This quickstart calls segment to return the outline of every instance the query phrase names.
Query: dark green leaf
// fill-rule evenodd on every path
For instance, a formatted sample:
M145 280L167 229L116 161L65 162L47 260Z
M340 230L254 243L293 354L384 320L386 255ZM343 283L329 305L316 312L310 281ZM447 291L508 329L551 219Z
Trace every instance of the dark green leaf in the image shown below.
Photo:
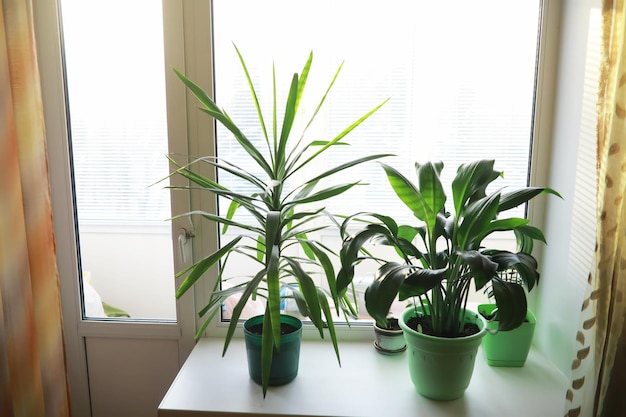
M340 355L338 347L338 342L331 310L329 304L325 295L322 290L318 288L318 300L319 298L321 308L324 314L331 339L336 355L338 363L341 367L341 362Z
M336 283L337 287L337 292L339 296L343 295L345 291L352 281L354 273L354 266L357 261L360 252L364 245L373 237L381 234L386 235L391 239L392 237L387 229L380 225L370 224L365 229L360 231L354 236L345 241L340 252L341 268L338 274Z
M319 331L321 337L323 337L323 331L324 325L321 316L320 303L317 291L317 288L311 277L306 273L297 260L286 256L285 259L290 266L294 276L295 276L298 281L300 289L308 307L310 315L309 318Z
M496 219L491 222L484 228L482 232L477 235L472 243L475 243L471 246L479 246L484 239L492 233L498 231L511 231L526 225L529 221L528 219L520 218L508 218L504 219Z
M512 269L516 270L529 291L532 290L539 279L539 273L537 270L537 260L532 256L525 253L513 253L506 251L494 251L489 255L492 260L498 264L498 271L506 271Z
M465 250L478 248L481 242L477 241L477 237L482 235L496 217L499 201L499 194L496 193L489 196L469 204L465 209L462 209L462 220L458 228L456 239L456 243L460 249Z
M402 265L395 263L387 263L377 270L377 277L368 287L365 292L365 302L366 308L369 314L376 322L381 327L387 327L387 319L391 305L398 295L400 287L404 280L404 273L393 273L399 266L402 270Z
M272 322L271 310L268 303L266 306L262 329L261 370L261 376L263 393L264 399L269 385L270 373L273 356L274 346L274 339L273 337L274 329L278 328L280 332L281 327L280 322ZM278 345L276 349L280 349Z
M461 165L458 169L455 177L452 183L452 190L455 212L459 217L463 211L463 207L475 193L483 194L488 184L501 174L493 170L494 160L481 160Z
M441 283L446 277L447 269L424 269L413 266L411 268L408 266L404 266L404 270L399 269L393 272L393 273L406 275L406 278L402 284L399 291L399 299L402 301L412 297L419 297Z
M497 276L498 267L498 263L491 260L489 256L484 255L474 250L469 251L460 251L459 255L463 260L464 263L468 265L475 282L476 290L483 288L491 279Z
M434 164L430 162L422 165L416 163L416 167L418 178L419 188L420 192L423 197L426 204L429 208L429 213L439 213L444 207L446 200L446 195L443 189L439 176L443 167L443 163ZM428 219L429 230L434 230L436 218L434 217Z
M551 188L532 187L529 187L502 194L500 202L499 212L505 211L516 207L530 200L540 194L552 194L562 198L560 194Z
M498 309L498 315L499 319L498 326L498 331L505 331L514 329L520 326L523 322L527 313L527 304L525 291L521 285L514 283L504 281L497 277L492 280L493 291Z

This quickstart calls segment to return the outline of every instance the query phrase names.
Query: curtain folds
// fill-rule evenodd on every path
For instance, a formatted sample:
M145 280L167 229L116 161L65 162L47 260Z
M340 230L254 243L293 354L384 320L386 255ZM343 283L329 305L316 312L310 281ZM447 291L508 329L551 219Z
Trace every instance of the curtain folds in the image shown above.
M571 417L592 415L598 417L622 415L626 407L626 398L622 392L626 379L626 333L624 329L626 322L626 207L624 200L626 186L626 0L604 0L602 9L603 29L602 50L597 111L597 172L598 176L597 197L597 222L595 264L589 279L589 291L582 307L581 324L576 338L577 350L572 366L571 386L567 393L568 409L565 415Z
M0 0L0 416L63 417L70 415L62 331L61 310L46 155L46 145L40 84L36 56L31 0Z
M595 407L595 415L610 416L617 412L616 406L626 407L626 401L623 397L623 386L618 386L616 381L626 379L626 368L614 366L617 360L623 363L623 357L617 357L618 352L624 353L624 326L626 321L626 206L623 201L626 190L626 21L626 0L604 0L603 5L603 53L600 74L600 87L598 101L598 241L596 256L596 266L598 297L597 305L596 366L598 373Z

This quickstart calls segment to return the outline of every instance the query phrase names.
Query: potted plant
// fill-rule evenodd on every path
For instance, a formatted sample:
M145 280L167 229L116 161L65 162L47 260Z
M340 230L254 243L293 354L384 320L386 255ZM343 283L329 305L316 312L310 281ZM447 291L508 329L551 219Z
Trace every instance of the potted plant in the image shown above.
M281 317L281 287L288 286L301 314L309 318L323 339L325 330L329 333L339 363L340 360L336 335L328 297L335 301L335 310L353 314L347 297L335 297L335 275L329 248L309 237L310 233L327 227L313 222L325 216L323 202L354 187L358 182L331 185L320 189L319 183L353 166L385 156L381 154L368 156L345 162L295 184L294 175L315 164L321 155L333 147L346 144L344 138L382 106L384 102L372 109L329 140L306 140L306 131L313 122L340 72L340 66L303 130L296 135L294 125L313 59L310 54L300 74L295 73L291 80L281 125L277 114L276 77L273 71L273 113L267 124L262 112L258 96L240 51L235 47L249 86L252 100L258 116L258 132L263 136L262 143L253 143L224 110L220 109L204 90L176 69L176 74L199 101L200 109L225 127L250 159L249 165L237 166L221 158L211 157L198 157L183 165L170 158L176 168L171 175L182 175L191 185L182 189L199 189L231 201L227 213L190 212L179 216L198 216L223 226L223 233L228 228L237 228L241 233L175 276L184 278L176 293L176 297L182 297L212 266L222 262L208 304L198 312L205 320L195 337L200 336L227 298L236 293L241 296L233 309L225 340L223 355L227 351L243 309L250 298L265 299L265 313L245 325L246 340L255 333L261 333L248 346L250 358L256 352L261 358L252 362L261 366L260 371L250 369L250 376L262 385L264 397L269 385L289 382L297 374L297 365L285 371L287 375L274 377L271 373L284 365L276 366L277 356L298 357L284 352L285 347L295 343L283 341L280 331L299 330L302 325L289 318ZM223 267L229 261L236 262L238 256L254 262L257 266L255 273L229 287L219 285L228 280ZM205 163L214 169L233 175L251 191L244 192L230 189L201 173L195 168ZM235 220L234 214L243 208L255 221L250 223ZM312 277L321 273L328 285L328 289L318 286ZM301 247L302 256L295 247Z
M524 320L519 327L505 331L498 330L499 318L499 311L497 303L495 301L478 305L478 313L482 315L487 321L487 333L483 339L482 343L484 355L488 364L492 366L515 367L520 367L524 366L530 350L534 333L536 322L536 318L532 311L528 309ZM515 270L501 272L500 277L503 281L516 282L520 285L525 286L526 284ZM487 291L491 300L493 297L493 292ZM532 285L525 289L530 292L533 288Z
M503 174L494 169L494 160L479 160L460 166L452 183L451 210L445 209L448 199L440 179L443 162L416 164L417 184L413 182L390 165L381 164L398 199L413 213L418 223L414 225L398 225L394 219L384 214L360 213L346 218L340 228L344 241L340 254L341 268L337 277L337 297L343 295L353 279L355 265L367 259L380 263L375 280L368 289L368 311L377 322L385 318L394 299L412 299L414 305L403 312L399 318L408 346L410 374L417 391L424 396L435 399L450 400L462 396L470 381L477 349L487 330L485 318L467 308L468 297L472 280L477 290L490 283L499 309L498 329L507 330L518 327L526 317L527 303L525 291L519 284L502 280L498 272L512 269L518 272L521 279L531 286L538 279L537 264L532 255L483 247L483 240L495 231L514 231L518 240L545 240L541 231L530 225L528 219L514 217L499 218L502 213L528 201L542 193L559 194L550 188L528 187L510 191L501 189L488 193L486 188ZM392 260L377 258L365 245L372 241L394 248L399 257ZM350 223L357 221L363 225L353 236L348 233Z
M375 337L374 344L375 349L382 354L389 355L395 355L406 351L406 344L402 329L397 318L393 317L388 317L385 324L374 322L373 325L374 333Z

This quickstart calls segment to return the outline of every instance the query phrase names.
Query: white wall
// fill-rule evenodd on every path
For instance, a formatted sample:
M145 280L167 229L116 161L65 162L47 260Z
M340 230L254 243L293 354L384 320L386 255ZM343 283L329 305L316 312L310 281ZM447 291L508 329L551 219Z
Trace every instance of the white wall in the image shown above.
M548 184L560 192L564 199L548 198L543 228L548 242L541 255L542 279L532 307L536 313L538 320L535 344L566 376L570 373L575 337L595 240L595 157L594 153L595 133L595 102L597 91L594 74L597 70L596 54L600 33L590 33L590 29L598 29L600 0L570 0L562 2L558 47L558 68L556 74L556 94L551 155L548 170Z

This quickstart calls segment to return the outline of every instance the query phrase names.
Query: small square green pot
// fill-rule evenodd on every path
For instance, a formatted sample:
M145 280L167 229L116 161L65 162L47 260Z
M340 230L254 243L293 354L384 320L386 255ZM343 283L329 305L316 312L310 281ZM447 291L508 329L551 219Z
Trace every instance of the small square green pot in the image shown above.
M510 331L500 331L495 334L490 333L498 329L498 321L488 321L487 326L488 332L482 341L483 351L487 362L490 366L509 367L520 367L524 366L529 353L534 333L536 318L532 312L528 309L525 322L518 328ZM482 304L478 306L478 312L484 316L491 314L496 307L496 304Z

